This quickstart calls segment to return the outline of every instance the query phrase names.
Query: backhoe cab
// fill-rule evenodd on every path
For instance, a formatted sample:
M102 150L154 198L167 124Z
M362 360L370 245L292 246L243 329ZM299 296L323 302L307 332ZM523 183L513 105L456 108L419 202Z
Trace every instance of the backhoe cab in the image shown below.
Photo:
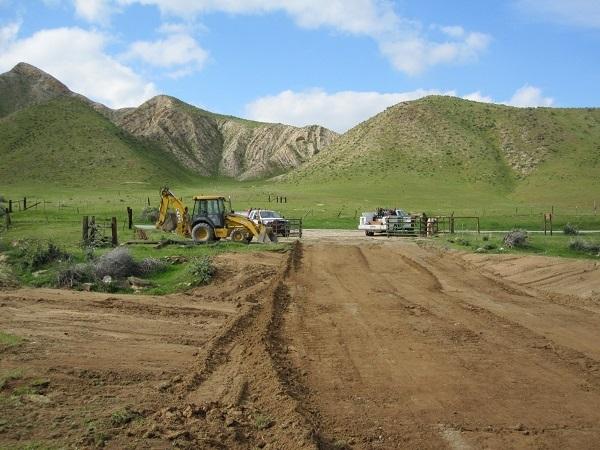
M175 208L177 224L175 231L182 235L190 237L197 242L210 242L229 237L232 241L249 243L255 237L259 243L277 242L277 238L270 227L254 223L247 218L230 212L231 208L227 211L225 205L225 198L221 196L193 196L194 205L190 218L188 209L181 200L177 199L168 188L162 188L161 193L160 217L155 227L164 229L164 218L169 208Z

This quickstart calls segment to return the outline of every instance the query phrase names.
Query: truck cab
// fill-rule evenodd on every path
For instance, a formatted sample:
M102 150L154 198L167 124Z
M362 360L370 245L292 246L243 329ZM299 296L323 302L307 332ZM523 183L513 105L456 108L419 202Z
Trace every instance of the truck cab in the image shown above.
M290 225L288 220L275 211L262 209L253 209L244 214L255 223L270 226L274 233L281 236L289 236L290 230Z

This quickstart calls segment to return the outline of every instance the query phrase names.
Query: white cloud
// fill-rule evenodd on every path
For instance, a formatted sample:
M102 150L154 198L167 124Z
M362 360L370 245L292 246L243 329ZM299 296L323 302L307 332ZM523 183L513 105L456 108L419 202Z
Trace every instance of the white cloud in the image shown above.
M223 12L233 14L262 14L272 12L285 12L301 27L310 29L324 27L351 34L370 37L376 41L383 55L387 57L396 69L414 75L422 72L428 68L439 64L464 63L475 60L488 46L491 39L487 34L467 31L460 26L432 27L441 31L443 36L441 40L432 38L419 22L406 19L395 13L392 0L330 0L326 2L319 0L115 0L120 5L142 4L157 6L164 15L172 15L187 19L209 12Z
M295 92L290 90L284 91L276 95L261 97L246 105L246 116L250 119L259 121L284 123L299 126L319 124L339 132L344 132L361 122L383 111L388 107L404 101L415 100L430 95L458 96L455 90L446 91L418 89L413 91L390 93L347 91L332 93L328 93L320 89L315 89L301 92ZM516 91L510 100L502 102L494 101L492 97L484 95L479 91L462 96L464 99L486 103L499 103L520 107L549 106L553 105L553 99L544 96L539 88L526 85Z
M0 28L0 51L2 51L14 42L18 34L21 25L18 21L4 26Z
M600 27L600 2L597 0L516 0L517 6L523 11L528 14L540 17L542 19L562 23L578 26L597 28Z
M528 85L525 85L518 89L508 102L502 102L509 105L519 107L532 107L543 106L548 107L554 105L554 99L550 97L544 97L540 88Z
M444 27L440 27L441 31L453 38L460 38L464 36L465 35L465 31L463 27L459 26L442 26Z
M198 45L194 38L184 33L179 32L163 39L151 42L147 41L138 41L131 44L128 51L124 56L127 59L135 59L140 60L152 66L163 68L174 69L168 74L176 78L193 72L202 68L208 57L208 53ZM164 28L165 31L173 28L172 26Z
M400 38L389 40L381 40L380 49L383 54L388 57L395 68L411 75L419 74L428 68L435 65L453 63L464 63L476 59L479 54L486 49L490 41L490 36L480 33L468 33L459 40L453 40L440 43L431 41L419 36L406 39Z
M257 99L246 106L246 114L249 119L268 122L279 122L299 126L314 124L320 124L339 132L343 132L361 122L391 106L403 101L414 100L429 95L455 95L454 91L443 92L436 90L418 90L400 93L387 93L346 91L334 93L328 93L322 90L317 89L303 92L285 91L273 96L268 96Z
M105 25L109 22L110 17L116 10L113 4L110 0L73 0L76 14L80 17L89 22Z
M475 91L475 92L465 95L461 98L463 98L467 100L479 102L484 103L494 103L492 97L483 95L480 91Z
M144 80L132 70L105 53L104 49L108 39L104 34L75 28L61 28L42 30L28 37L19 40L12 24L0 29L0 36L9 35L9 40L0 49L0 71L9 70L19 62L27 62L51 74L66 84L70 89L112 107L121 107L137 105L157 94L157 89L153 84Z

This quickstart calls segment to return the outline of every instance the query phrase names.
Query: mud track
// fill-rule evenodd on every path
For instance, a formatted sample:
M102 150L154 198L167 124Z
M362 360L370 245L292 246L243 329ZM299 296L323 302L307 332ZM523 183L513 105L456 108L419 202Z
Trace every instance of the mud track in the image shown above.
M319 436L321 447L396 448L596 448L600 447L600 301L589 296L576 305L576 298L519 284L494 276L490 261L478 261L452 253L444 253L410 244L382 242L351 245L305 245L302 265L289 282L292 298L284 329L291 348L290 359L307 391L302 404L309 410L318 411ZM600 270L592 263L582 263L592 275L592 288L600 275ZM546 261L548 276L560 276L556 260ZM548 285L540 259L535 277Z
M185 294L164 297L120 296L48 290L20 290L0 292L0 330L24 337L22 345L0 348L0 376L19 369L23 374L0 387L0 447L34 441L57 447L290 449L391 448L599 448L600 442L600 301L596 290L600 269L594 263L548 259L478 257L430 248L402 240L330 238L298 244L287 254L226 255L219 257L216 283ZM573 288L564 293L560 280L566 277Z

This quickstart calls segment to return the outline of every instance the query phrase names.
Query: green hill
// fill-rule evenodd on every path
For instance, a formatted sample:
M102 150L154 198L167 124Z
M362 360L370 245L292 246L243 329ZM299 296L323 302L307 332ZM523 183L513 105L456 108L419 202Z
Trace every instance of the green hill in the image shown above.
M473 102L450 97L431 96L417 101L398 104L353 128L303 166L282 178L288 183L340 186L340 190L358 184L365 186L375 195L391 190L409 197L424 193L444 199L495 196L510 197L526 202L551 201L555 199L565 202L600 198L600 109L518 108Z
M103 186L126 182L150 182L155 185L177 179L181 181L192 180L192 174L184 169L165 153L147 143L142 143L115 125L83 101L75 97L60 97L16 112L0 120L0 177L3 186L19 184L78 186Z

